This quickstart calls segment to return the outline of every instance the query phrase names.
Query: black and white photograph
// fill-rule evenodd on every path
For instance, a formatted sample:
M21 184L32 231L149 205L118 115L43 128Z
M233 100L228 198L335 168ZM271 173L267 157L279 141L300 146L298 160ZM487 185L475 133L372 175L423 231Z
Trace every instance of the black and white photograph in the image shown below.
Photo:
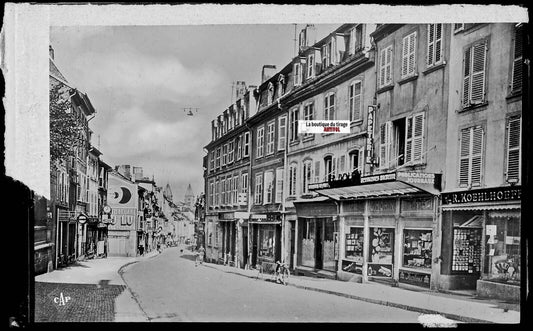
M530 76L528 8L516 5L391 6L387 5L253 5L191 4L187 5L35 4L7 4L4 8L1 63L5 82L4 188L13 194L4 203L14 213L5 235L15 238L7 251L21 249L7 261L13 293L8 325L13 328L60 323L147 323L151 322L348 323L415 324L427 327L459 327L466 324L523 324L529 296L527 224L522 224L522 186L527 187L528 151L527 126Z

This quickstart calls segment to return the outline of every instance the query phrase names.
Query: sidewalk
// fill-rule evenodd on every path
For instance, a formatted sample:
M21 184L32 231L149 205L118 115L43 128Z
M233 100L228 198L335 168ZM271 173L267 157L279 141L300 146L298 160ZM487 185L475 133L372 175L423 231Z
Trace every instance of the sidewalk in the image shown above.
M35 277L35 322L41 322L141 322L148 321L123 279L121 275L121 270L128 265L147 259L158 254L156 250L139 257L112 257L79 261L70 266L55 270L49 273L39 275ZM56 303L61 296L69 297L71 301L62 306Z
M516 304L507 304L504 309L499 301L480 299L463 295L417 290L411 290L401 287L393 287L373 282L363 284L343 281L291 275L288 282L289 286L336 295L377 304L395 307L424 314L434 314L441 315L446 318L468 323L520 323L520 306ZM239 275L254 279L258 276L258 270L248 270L209 263L204 263L205 267L213 268L225 272ZM262 278L268 279L269 275Z

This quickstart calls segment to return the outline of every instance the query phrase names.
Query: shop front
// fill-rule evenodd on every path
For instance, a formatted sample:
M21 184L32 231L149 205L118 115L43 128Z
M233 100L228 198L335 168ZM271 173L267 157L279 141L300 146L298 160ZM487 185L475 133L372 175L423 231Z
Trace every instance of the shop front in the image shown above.
M294 201L297 217L296 226L297 240L296 238L297 252L295 274L301 274L336 279L337 262L336 251L335 245L338 232L338 224L337 217L338 213L337 204L333 200L322 197L298 200Z
M77 220L75 216L75 212L61 208L57 208L58 222L58 229L57 244L58 250L57 267L64 267L74 262L76 258L76 242Z
M436 284L435 276L437 272L433 258L437 253L433 241L438 229L437 206L440 177L436 174L399 172L385 175L362 177L359 185L345 186L316 190L320 195L328 197L340 203L339 222L339 240L337 277L341 280L357 282L372 281L395 283L397 282L429 288L434 288Z
M520 300L521 267L521 186L515 186L442 193L442 224L443 230L441 280L440 286L444 289L476 289L478 296L496 298L516 302Z
M222 239L221 251L222 253L223 264L235 265L236 249L236 236L237 232L236 223L234 212L220 212L219 215L219 222L221 231Z
M206 215L205 231L206 253L206 261L212 263L218 263L220 259L222 261L223 257L222 253L223 253L221 245L222 243L222 235L221 226L218 214L213 215Z
M273 263L281 260L281 236L282 230L281 213L277 212L273 213L258 214L252 213L248 222L248 237L250 242L249 249L251 266L257 268L263 262L271 262Z

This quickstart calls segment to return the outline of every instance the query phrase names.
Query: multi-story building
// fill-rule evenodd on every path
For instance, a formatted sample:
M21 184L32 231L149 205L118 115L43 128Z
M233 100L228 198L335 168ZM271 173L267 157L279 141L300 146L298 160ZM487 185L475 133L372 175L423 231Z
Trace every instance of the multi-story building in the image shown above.
M520 296L522 263L521 237L522 133L522 93L524 89L524 81L523 34L524 26L520 24L502 23L498 24L453 24L451 34L450 45L451 53L447 64L450 70L447 121L445 172L446 178L442 198L442 243L439 287L446 289L477 289L479 296L496 296L502 299L517 300Z
M293 65L289 63L281 71L270 73L276 67L264 66L262 73L262 81L255 94L257 102L257 113L248 119L247 125L250 129L251 140L250 181L250 215L248 233L250 265L255 266L264 261L273 262L282 260L283 242L282 224L284 217L283 192L286 169L285 161L286 157L288 121L286 108L282 106L294 85Z
M310 38L313 26L307 26L300 34L300 47L298 56L293 59L295 87L282 105L288 109L288 138L285 194L286 221L285 226L286 250L284 258L297 273L310 274L332 278L336 278L338 257L335 257L334 236L341 226L338 216L338 203L333 199L318 195L312 189L315 184L329 181L330 177L336 178L340 174L351 174L354 170L364 174L364 155L367 137L367 107L374 104L375 79L374 74L374 59L371 47L369 33L374 30L374 25L356 24L344 24L318 42ZM329 132L314 134L299 133L298 123L302 121L320 120L329 122L341 120L349 121L349 134L337 134Z
M99 233L99 229L102 229L103 224L100 217L99 194L99 168L99 159L102 154L95 146L91 146L88 155L88 162L87 175L89 180L88 185L87 221L82 228L84 235L82 242L82 248L86 257L91 258L97 255L97 244Z
M142 198L142 202L141 213L143 217L140 226L141 231L139 231L138 245L142 247L141 249L143 253L151 252L154 248L153 237L156 220L155 210L157 209L157 204L155 196L155 192L156 184L154 180L141 176L135 180L139 188L145 189Z
M108 174L113 168L109 165L100 157L98 160L98 208L99 222L97 225L96 250L96 257L107 257L108 251L108 226L111 221L110 214L110 208L107 201L108 181Z
M212 138L210 143L205 146L207 153L205 160L204 182L206 195L205 216L205 238L206 260L214 262L231 262L242 267L249 265L248 242L248 218L244 213L249 213L248 204L250 193L249 187L250 177L250 158L252 157L251 134L245 122L256 107L253 95L254 85L247 89L237 89L236 102L229 107L212 122Z

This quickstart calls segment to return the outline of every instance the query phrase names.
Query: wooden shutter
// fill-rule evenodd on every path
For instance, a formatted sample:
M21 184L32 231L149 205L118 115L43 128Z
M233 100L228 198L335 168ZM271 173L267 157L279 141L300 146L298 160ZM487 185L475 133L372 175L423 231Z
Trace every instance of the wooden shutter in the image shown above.
M408 163L412 161L413 139L413 118L414 117L410 116L406 118L406 134L405 155L405 163Z
M485 77L486 55L486 43L484 42L473 45L472 51L471 92L471 103L474 104L482 103L484 101L485 91Z
M478 126L472 129L472 150L471 173L471 186L480 186L482 177L482 161L483 139L483 131L482 127Z
M361 95L362 85L361 81L357 81L353 86L353 116L352 120L357 120L360 118L361 108Z
M507 141L507 168L506 173L507 181L514 181L518 182L520 178L521 158L521 151L520 147L521 137L521 118L519 117L517 118L513 118L509 120L507 130L508 134Z
M385 167L385 168L389 166L390 158L390 150L392 143L392 122L388 121L380 127L380 139L381 143L380 148L380 167Z
M387 48L386 57L386 69L385 80L385 84L389 84L391 82L392 78L392 46L390 46Z
M523 26L522 25L515 27L514 46L513 66L512 70L511 91L514 92L520 92L522 89L522 74L523 70L522 61L522 51L523 39L522 34Z
M466 186L469 184L470 162L471 137L471 128L461 130L460 147L460 154L459 177L459 186Z
M470 78L471 57L472 59L471 52L471 48L469 48L465 51L463 59L463 90L462 101L463 107L468 107L470 104L470 84L471 76Z
M413 148L413 153L412 157L413 161L420 161L422 160L424 137L424 113L420 113L413 116L413 136L412 134L413 143L412 150Z
M442 34L443 24L435 24L435 53L434 64L439 63L442 59Z
M433 24L428 24L427 28L428 38L427 60L427 65L429 66L434 64L434 60L435 44L435 36L434 31Z
M386 53L387 49L382 49L380 55L380 66L379 81L379 85L380 87L385 85L386 67Z
M409 42L408 57L408 63L407 74L410 75L410 74L414 74L415 70L416 60L416 47L415 49L416 43L416 33L412 33L408 38Z
M342 155L339 160L339 167L338 169L339 173L344 173L345 171L345 155Z
M320 161L315 161L314 176L315 183L320 181Z
M408 64L409 52L410 44L409 46L410 40L410 36L407 36L403 38L402 43L402 57L401 74L402 78L408 74Z

